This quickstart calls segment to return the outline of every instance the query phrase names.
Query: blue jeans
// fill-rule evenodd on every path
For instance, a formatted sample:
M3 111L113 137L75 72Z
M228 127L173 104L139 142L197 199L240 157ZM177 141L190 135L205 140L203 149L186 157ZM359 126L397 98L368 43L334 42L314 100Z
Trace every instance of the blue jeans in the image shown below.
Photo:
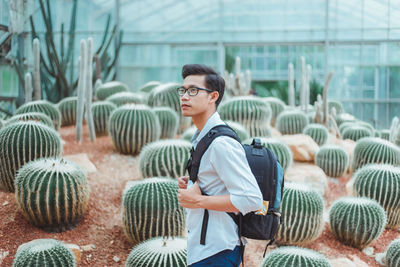
M192 267L238 267L242 261L242 256L240 252L239 246L235 246L234 250L224 250L216 254L202 260L191 265L189 266Z

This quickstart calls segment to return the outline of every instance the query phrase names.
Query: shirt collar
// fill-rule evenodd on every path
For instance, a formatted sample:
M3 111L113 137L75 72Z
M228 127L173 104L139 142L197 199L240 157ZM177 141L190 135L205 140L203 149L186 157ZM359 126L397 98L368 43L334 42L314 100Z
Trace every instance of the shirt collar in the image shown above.
M202 130L200 131L197 129L195 133L191 139L193 146L197 145L197 144L208 132L210 130L215 126L220 125L225 123L222 121L218 112L215 112L207 121Z

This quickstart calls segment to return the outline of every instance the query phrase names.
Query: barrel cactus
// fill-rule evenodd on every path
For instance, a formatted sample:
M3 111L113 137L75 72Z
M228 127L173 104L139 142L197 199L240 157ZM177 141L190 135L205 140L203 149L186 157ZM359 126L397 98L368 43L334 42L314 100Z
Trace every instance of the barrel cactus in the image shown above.
M302 111L296 110L289 110L281 113L277 118L277 129L283 134L297 134L302 133L303 129L308 125L309 121L309 120L306 115Z
M133 267L140 266L145 267L160 266L183 267L187 266L186 262L187 254L187 243L186 239L180 237L168 238L157 237L145 241L139 244L132 249L128 257L126 262L125 267Z
M306 126L303 130L303 134L310 136L319 146L325 144L328 139L329 132L326 126L325 126L321 124L314 124L314 123Z
M235 97L225 102L220 104L218 111L221 116L222 120L228 120L240 123L245 127L251 136L262 136L266 137L271 135L269 125L272 113L270 106L261 99L255 97L247 96L245 97Z
M108 123L108 129L113 141L114 147L120 152L124 154L137 154L145 144L158 140L161 134L160 124L156 115L148 106L142 105L128 104L115 109L110 116Z
M329 221L331 230L337 239L347 245L362 249L380 236L384 229L386 224L386 214L384 209L374 200L362 197L344 197L335 201L332 205L329 212Z
M51 103L45 100L38 100L36 101L28 102L21 106L16 110L16 114L21 114L31 112L40 112L45 114L51 118L53 122L54 127L57 131L60 128L61 124L61 114L57 107Z
M5 122L5 126L16 122L27 121L33 121L40 122L52 128L54 128L54 126L52 120L51 121L50 117L43 113L39 112L29 112L27 113L22 114L18 115L15 115L9 119Z
M380 139L381 138L385 140L389 140L390 134L390 130L388 129L384 129L380 131L379 130L380 135Z
M59 110L61 114L61 126L64 126L75 125L76 121L77 101L78 101L76 96L72 96L74 97L68 97L61 100L57 105Z
M338 101L333 100L329 100L328 103L328 108L331 113L332 108L335 108L336 112L336 114L340 114L344 112L344 108L342 103Z
M197 130L196 126L194 125L190 127L185 130L182 134L181 138L188 141L191 141L191 139Z
M342 114L338 114L335 119L338 127L340 127L341 124L345 122L355 122L356 120L356 119L353 115L346 113L340 113Z
M14 181L17 170L29 161L44 157L57 157L61 155L62 151L61 139L59 134L53 129L39 122L28 121L26 122L19 122L8 125L0 130L0 187L10 192L14 192Z
M374 163L389 164L395 166L399 166L400 162L400 148L388 141L380 138L372 137L367 137L361 139L357 141L354 150L353 158L352 163L352 170L356 170L360 167L369 163Z
M275 266L284 267L304 266L315 267L332 267L328 260L321 254L315 251L305 248L289 246L278 248L266 255L261 264L261 267L277 267Z
M5 122L4 121L0 119L0 130L5 124Z
M54 232L60 232L74 227L84 215L86 211L89 197L89 188L86 172L73 162L60 158L42 158L28 163L19 169L15 179L15 195L19 209L26 219L36 226Z
M96 91L96 96L98 100L104 100L108 97L119 92L122 92L129 91L128 86L125 84L118 81L112 81L103 84L98 87Z
M324 225L323 219L324 201L321 195L314 189L304 184L294 183L287 183L284 188L281 206L281 223L277 235L277 240L279 244L296 245L301 245L309 243L317 239L322 232Z
M151 178L136 182L124 192L122 202L122 219L124 232L130 242L134 243L138 243L153 237L183 236L185 229L185 214L184 209L178 204L177 194L178 186L176 180L169 178Z
M23 244L18 247L14 260L12 267L40 267L44 266L61 267L73 267L77 266L74 254L71 249L67 248L64 243L54 239L36 239L29 242Z
M163 139L169 138L173 138L177 135L179 124L179 117L177 113L172 109L169 107L154 107L153 110L157 116L159 120L161 129L161 134L160 138Z
M367 197L375 200L385 209L388 218L387 227L396 228L400 228L400 168L389 165L381 164L370 164L358 169L352 178L354 182L353 185L353 191L355 196Z
M226 124L234 130L240 139L242 141L247 139L251 136L250 135L246 128L241 124L237 122L231 121L225 121ZM270 136L270 134L267 135Z
M386 258L385 256L386 262L386 266L389 267L396 267L400 266L400 239L394 239L389 245L386 252Z
M292 152L288 145L279 139L271 138L258 137L260 140L263 146L268 148L269 149L274 153L282 167L285 172L288 168L289 168L293 161L293 157ZM244 141L243 144L251 144L253 138L251 138Z
M327 176L334 177L342 177L346 170L349 164L349 156L347 152L341 147L336 145L323 145L316 154L315 159L315 164L323 170Z
M342 137L344 139L350 139L354 141L356 141L364 137L371 137L373 136L370 130L362 126L357 126L357 125L355 126L346 128L343 132Z
M113 103L117 106L121 106L127 104L145 104L145 98L143 94L130 92L121 92L108 96L105 100Z
M96 136L105 135L109 134L108 133L108 121L111 114L117 107L116 105L110 102L106 101L99 101L93 103L91 109L92 107L92 111L94 123L95 128Z
M138 90L138 91L148 93L150 93L152 90L153 89L161 84L159 81L151 81L145 84L141 87Z
M271 124L273 126L275 126L277 117L285 108L285 103L281 100L279 98L273 97L265 97L267 98L262 98L264 101L270 105L272 111Z

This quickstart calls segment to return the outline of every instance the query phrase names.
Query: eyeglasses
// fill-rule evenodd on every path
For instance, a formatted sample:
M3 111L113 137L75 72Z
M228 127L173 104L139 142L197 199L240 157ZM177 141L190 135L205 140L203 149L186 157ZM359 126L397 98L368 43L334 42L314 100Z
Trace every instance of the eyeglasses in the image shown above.
M203 90L209 92L213 92L213 90L203 88L195 87L186 88L184 87L179 87L178 89L177 87L177 92L180 97L184 96L187 90L189 96L196 96L200 90Z

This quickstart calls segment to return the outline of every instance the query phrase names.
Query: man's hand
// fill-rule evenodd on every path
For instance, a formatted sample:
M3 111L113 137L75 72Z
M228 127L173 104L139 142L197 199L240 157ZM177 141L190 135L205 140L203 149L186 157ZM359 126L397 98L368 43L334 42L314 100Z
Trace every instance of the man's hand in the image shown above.
M178 180L178 187L181 189L185 189L187 188L187 184L188 182L189 176L181 176L183 177L179 177Z
M202 197L202 194L197 181L193 186L188 189L178 189L178 201L181 206L185 208L195 209L197 208L201 208L199 203Z

